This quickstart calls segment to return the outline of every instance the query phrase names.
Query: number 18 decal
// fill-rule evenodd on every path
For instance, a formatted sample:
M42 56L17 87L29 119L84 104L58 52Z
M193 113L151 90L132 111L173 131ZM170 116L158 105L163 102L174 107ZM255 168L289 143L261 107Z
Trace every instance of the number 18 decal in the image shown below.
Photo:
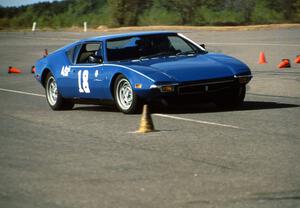
M90 93L89 85L88 81L88 77L89 73L88 70L83 70L83 73L82 70L79 70L78 73L78 80L79 92L82 93Z

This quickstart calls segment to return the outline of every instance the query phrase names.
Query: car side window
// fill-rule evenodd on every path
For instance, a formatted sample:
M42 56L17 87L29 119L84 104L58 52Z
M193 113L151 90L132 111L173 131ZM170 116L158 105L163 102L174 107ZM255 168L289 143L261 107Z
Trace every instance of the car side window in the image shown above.
M102 61L102 43L100 42L92 42L83 44L78 55L76 63L78 64L83 63L92 63L96 64L98 62L95 60L98 60L99 64L101 59Z
M66 54L70 62L70 63L74 64L76 56L76 52L77 52L79 47L81 46L79 45L75 45L77 46L73 47L66 52Z

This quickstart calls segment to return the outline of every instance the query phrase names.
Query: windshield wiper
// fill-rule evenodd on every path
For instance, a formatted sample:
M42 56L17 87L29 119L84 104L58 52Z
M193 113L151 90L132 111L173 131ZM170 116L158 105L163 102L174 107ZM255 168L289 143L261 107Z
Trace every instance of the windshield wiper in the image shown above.
M187 51L176 53L176 56L183 55L195 54L197 53L193 50L189 51Z
M151 54L153 55L142 56L139 58L140 60L143 59L148 59L161 56L165 56L174 55L174 52L159 52L161 53Z

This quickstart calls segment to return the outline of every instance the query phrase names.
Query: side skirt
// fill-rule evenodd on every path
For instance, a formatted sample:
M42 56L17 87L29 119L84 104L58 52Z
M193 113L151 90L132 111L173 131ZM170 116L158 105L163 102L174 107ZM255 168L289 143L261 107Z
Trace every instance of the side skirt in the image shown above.
M106 100L90 99L82 99L77 98L73 99L73 102L76 104L87 104L102 105L114 105L114 101L112 100Z

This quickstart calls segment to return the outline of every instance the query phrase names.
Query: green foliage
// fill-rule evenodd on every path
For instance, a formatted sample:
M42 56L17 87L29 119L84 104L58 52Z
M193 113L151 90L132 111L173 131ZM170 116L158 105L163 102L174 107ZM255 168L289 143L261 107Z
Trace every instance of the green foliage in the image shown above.
M109 15L110 19L109 25L115 27L124 26L137 25L138 21L139 15L143 13L146 8L148 7L151 2L152 1L146 0L141 4L141 0L108 0L108 8L110 16Z
M88 22L88 27L96 27L100 25L105 25L113 27L141 25L227 25L250 24L278 23L287 22L300 22L300 0L142 0L63 0L50 3L39 3L26 6L5 8L0 6L0 28L30 28L35 20L40 28L46 27L59 28L77 26L82 27L84 21Z
M293 5L293 6L295 9L295 10L293 18L295 22L300 22L300 0L296 0Z
M138 24L141 25L180 25L181 21L181 19L177 12L173 11L168 11L167 9L156 4L154 5L148 9L140 16Z
M201 1L195 0L190 0L186 1L180 0L160 0L160 4L169 11L172 12L172 11L177 13L179 16L180 20L180 24L187 25L185 24L189 24L192 22L194 13L196 8L201 5Z
M254 10L252 16L252 21L255 23L272 23L283 22L284 18L284 17L283 13L276 11L276 7L273 7L275 9L271 9L272 7L270 8L270 2L266 0L260 0L256 2Z
M245 21L245 17L242 12L235 11L231 9L225 9L221 11L215 11L209 8L205 7L200 7L202 8L197 9L194 20L194 24L197 25L230 25L243 24Z

